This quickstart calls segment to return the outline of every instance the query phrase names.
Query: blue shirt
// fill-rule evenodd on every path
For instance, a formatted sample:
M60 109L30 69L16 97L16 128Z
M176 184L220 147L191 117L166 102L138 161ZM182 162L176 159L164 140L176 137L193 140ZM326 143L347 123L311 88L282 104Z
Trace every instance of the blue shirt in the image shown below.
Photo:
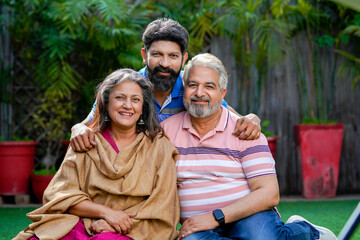
M167 97L165 101L161 107L160 105L154 97L154 99L156 110L156 116L159 122L160 122L175 114L176 114L185 110L184 103L183 105L183 100L184 88L182 78L183 72L182 70L171 92ZM94 115L96 106L96 101L93 105L92 109L87 118L91 123L93 120ZM146 66L139 71L139 73L146 79L147 79L146 74ZM226 102L224 101L223 100L222 104L225 108L226 107L228 106Z

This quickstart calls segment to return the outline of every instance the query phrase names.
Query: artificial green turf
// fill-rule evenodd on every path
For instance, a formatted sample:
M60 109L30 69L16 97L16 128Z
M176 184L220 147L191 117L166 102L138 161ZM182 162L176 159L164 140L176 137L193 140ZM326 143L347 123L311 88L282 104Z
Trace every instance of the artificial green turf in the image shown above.
M11 239L19 232L27 227L31 222L26 216L25 214L35 209L36 208L0 208L0 221L1 225L0 230L0 239L2 240L6 240Z
M300 215L309 221L316 225L323 226L331 230L338 236L341 230L359 202L358 200L344 200L342 201L310 201L288 202L280 202L278 209L284 222L292 215ZM351 239L360 239L360 227L358 227L354 233Z
M333 201L325 200L327 201L308 201L286 202L280 202L278 209L284 222L292 215L300 215L302 216L314 224L326 227L332 230L337 235L338 235L349 217L357 205L359 201L355 200ZM25 214L31 211L35 208L0 208L0 223L2 223L0 229L0 239L10 239L16 235L20 231L27 227L30 222ZM358 227L352 237L352 240L360 239L360 227Z

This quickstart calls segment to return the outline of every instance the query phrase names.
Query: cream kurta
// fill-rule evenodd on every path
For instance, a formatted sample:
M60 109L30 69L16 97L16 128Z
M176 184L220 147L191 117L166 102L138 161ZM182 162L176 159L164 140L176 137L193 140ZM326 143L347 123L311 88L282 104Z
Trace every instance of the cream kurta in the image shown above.
M176 227L179 220L179 203L177 194L175 162L178 154L175 148L166 137L156 137L153 142L141 132L132 143L117 154L101 134L97 133L95 139L97 144L95 148L85 153L75 153L70 147L59 170L47 188L44 194L44 205L26 215L33 223L27 228L18 234L14 239L28 239L35 234L41 239L58 239L66 235L78 223L79 217L64 213L70 207L84 200L88 200L130 213L136 213L133 229L128 236L134 239L175 239L177 235ZM89 227L95 219L83 218L84 225L90 235Z

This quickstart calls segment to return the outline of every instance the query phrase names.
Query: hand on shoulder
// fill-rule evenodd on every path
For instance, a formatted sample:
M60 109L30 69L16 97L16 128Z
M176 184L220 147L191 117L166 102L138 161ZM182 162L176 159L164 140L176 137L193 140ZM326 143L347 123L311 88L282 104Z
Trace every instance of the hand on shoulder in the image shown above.
M71 130L71 134L70 145L75 152L84 152L89 150L96 146L95 139L95 135L93 130L88 127L83 123L79 123L75 125L74 125Z

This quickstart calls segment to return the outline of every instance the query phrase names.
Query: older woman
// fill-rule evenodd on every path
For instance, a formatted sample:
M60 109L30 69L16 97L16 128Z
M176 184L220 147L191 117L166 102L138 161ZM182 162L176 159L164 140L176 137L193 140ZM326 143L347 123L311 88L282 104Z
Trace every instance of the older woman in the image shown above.
M176 189L176 176L175 161L177 157L177 151L164 134L162 129L156 120L151 85L135 71L128 69L122 69L112 73L98 86L97 99L97 107L94 121L90 128L95 129L96 148L84 153L76 153L70 147L59 170L44 193L44 203L42 207L26 214L33 223L23 231L18 234L15 239L89 239L173 239L177 237L176 226L179 220L179 204Z

